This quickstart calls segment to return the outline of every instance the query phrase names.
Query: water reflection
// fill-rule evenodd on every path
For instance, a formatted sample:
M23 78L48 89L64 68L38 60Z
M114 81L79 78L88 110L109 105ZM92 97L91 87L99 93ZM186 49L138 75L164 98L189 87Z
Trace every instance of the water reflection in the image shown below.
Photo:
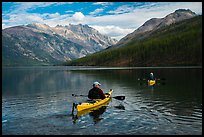
M150 90L153 91L154 91L154 89L155 85L149 85Z
M75 114L72 115L73 123L76 124L77 120L78 120L85 115L89 114L89 115L92 119L95 125L96 124L101 120L104 119L100 116L106 111L107 106L101 106L101 107L95 110L93 110L87 111L82 113L84 114L77 114L73 115Z
M100 117L106 110L107 106L102 106L102 107L89 113L89 115L93 118L94 124L96 124L101 120L104 118Z
M64 71L58 70L46 70L24 69L26 70L21 69L17 69L13 68L15 69L3 69L2 84L2 95L5 96L29 95L32 94L40 93L44 94L48 93L65 91L74 90L74 92L83 93L83 92L87 92L90 87L91 87L93 80L89 80L87 76L82 74L82 75L70 72L71 71L62 70ZM88 81L91 84L87 84ZM83 82L86 81L87 79L87 82Z
M114 106L116 109L125 110L125 106L122 104L118 104L120 105Z

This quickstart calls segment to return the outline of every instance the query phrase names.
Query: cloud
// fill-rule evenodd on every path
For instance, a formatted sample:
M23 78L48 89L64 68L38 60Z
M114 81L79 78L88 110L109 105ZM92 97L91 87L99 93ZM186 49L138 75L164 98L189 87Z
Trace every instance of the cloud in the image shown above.
M6 28L6 24L2 23L2 29Z
M71 13L75 11L72 10L69 10L65 11L65 13Z
M85 17L83 13L79 12L75 12L75 13L72 17L74 21L79 22L83 21Z
M15 9L13 10L18 12L22 11L33 10L39 8L47 7L52 6L56 6L68 4L73 4L73 2L17 2L13 5L12 9Z
M103 6L112 5L112 2L96 2L92 4L95 5L102 5Z
M103 11L105 9L101 8L99 8L95 10L94 11L89 13L91 15L95 15Z
M3 20L4 24L7 24L4 26L10 26L8 27L13 26L22 25L27 24L32 22L35 23L33 22L43 23L44 21L42 17L37 15L38 14L26 14L22 13L20 14L13 14L9 16L11 17L7 20Z
M134 9L135 8L130 5L123 5L119 7L115 10L112 10L107 13L115 14L119 14L126 13L130 12L134 10Z
M56 18L60 16L61 15L57 12L53 14L48 14L48 17L51 18Z
M43 16L44 20L44 23L52 27L55 27L57 25L63 25L64 26L69 24L71 19L72 19L72 15L68 14L63 14L65 15L61 15L54 17L56 18L52 18L46 19L48 18L44 17L45 16L47 15L43 15ZM72 22L77 22L75 21L74 21Z
M109 26L113 26L111 25L117 26L123 28L136 28L143 23L145 19L139 19L137 15L134 13L127 13L125 14L110 15L96 16L97 17L87 16L86 18L87 24L92 25Z
M92 25L94 26L90 26L97 30L102 34L109 36L118 40L122 38L123 37L125 36L123 35L130 33L134 31L134 29L120 28L121 27L110 25L112 26L102 26Z
M50 6L54 4L58 4L55 2L16 2L12 7L13 11L12 9L11 13L16 13L25 12L29 10L33 10L39 8L46 7Z

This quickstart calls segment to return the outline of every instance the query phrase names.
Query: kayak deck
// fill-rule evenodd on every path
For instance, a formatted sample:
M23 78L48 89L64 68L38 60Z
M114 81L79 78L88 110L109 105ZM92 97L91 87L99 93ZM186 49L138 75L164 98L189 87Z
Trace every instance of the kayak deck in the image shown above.
M156 80L148 80L148 85L150 85L151 86L156 84Z
M86 102L77 104L76 106L77 112L78 112L90 109L96 109L101 107L102 106L107 104L111 99L111 97L113 90L111 90L107 93L109 94L105 94L106 98L104 99L94 99L95 102L94 103L90 103Z

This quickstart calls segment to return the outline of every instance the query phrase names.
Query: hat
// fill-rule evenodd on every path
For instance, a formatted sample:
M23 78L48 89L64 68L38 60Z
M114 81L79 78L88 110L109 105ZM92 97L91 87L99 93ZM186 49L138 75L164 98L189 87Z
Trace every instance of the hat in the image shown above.
M98 86L102 85L100 83L96 81L96 82L93 83L93 85L100 85Z
M153 75L152 71L150 74Z

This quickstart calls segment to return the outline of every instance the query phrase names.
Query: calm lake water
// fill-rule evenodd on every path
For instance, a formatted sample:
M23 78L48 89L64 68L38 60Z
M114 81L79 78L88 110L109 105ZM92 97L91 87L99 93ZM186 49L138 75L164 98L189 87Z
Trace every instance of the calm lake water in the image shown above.
M138 135L202 135L202 68L86 68L64 67L21 67L17 68L2 68L2 134L5 135L33 135L37 134L44 135L48 135L52 134L57 135L75 134L80 135L94 135L98 134L103 135L114 135L118 134L123 135L129 134ZM72 97L71 94L81 94L86 95L92 86L93 81L98 81L102 84L101 88L105 93L110 89L114 89L113 96L122 95L126 97L124 101L113 99L106 108L102 108L99 112L86 114L74 120L71 114L72 102L81 102L86 100L86 97ZM160 79L154 87L148 86L143 78L147 78L150 72L154 72L155 77Z

